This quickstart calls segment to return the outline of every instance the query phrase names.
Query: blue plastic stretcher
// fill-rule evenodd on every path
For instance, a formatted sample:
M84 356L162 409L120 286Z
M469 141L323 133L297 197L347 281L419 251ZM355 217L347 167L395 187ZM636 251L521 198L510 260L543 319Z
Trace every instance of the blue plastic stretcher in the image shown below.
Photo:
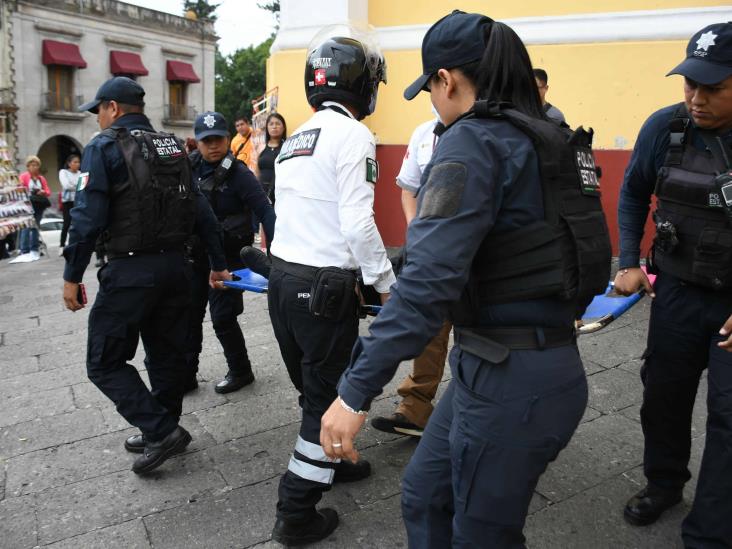
M643 292L639 292L630 296L622 296L615 294L613 284L609 283L605 293L596 296L586 310L581 320L577 325L578 332L582 334L591 333L599 330L621 316L641 299ZM267 293L268 280L246 268L232 272L236 280L223 282L227 287L244 291L252 291L258 293ZM365 309L369 315L376 315L381 310L381 306L367 305Z

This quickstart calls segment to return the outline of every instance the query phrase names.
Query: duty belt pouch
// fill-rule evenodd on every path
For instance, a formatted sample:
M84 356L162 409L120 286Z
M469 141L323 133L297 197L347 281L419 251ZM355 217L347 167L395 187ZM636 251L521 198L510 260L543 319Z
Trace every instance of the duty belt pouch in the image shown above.
M707 281L707 285L713 289L718 290L726 286L725 281L729 280L730 271L732 266L732 231L709 228L705 228L702 232L694 252L692 267L692 274L699 279Z
M355 287L356 279L353 273L334 267L325 267L317 270L313 280L309 302L309 312L315 316L330 320L339 321L345 319L349 313L354 313Z

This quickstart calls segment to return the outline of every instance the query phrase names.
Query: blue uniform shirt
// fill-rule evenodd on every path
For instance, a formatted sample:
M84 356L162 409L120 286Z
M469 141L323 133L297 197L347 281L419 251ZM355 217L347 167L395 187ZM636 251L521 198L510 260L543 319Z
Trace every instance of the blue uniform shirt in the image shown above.
M351 366L345 371L338 385L338 393L345 402L355 409L366 409L394 374L400 362L419 355L447 317L448 306L459 299L468 279L471 264L482 241L489 232L504 233L544 218L543 199L537 155L529 138L509 122L501 120L463 119L451 126L440 138L431 161L424 172L418 199L418 215L409 226L407 238L407 262L391 292L391 297L370 327L370 335L359 339L354 350ZM482 307L479 323L485 325L569 326L573 321L574 303L543 299ZM467 167L467 177L456 213L448 217L421 217L419 212L426 192L433 183L429 179L432 168L443 163L459 163Z
M90 174L85 188L76 194L75 206L71 212L72 222L70 230L70 244L63 250L66 261L63 280L80 283L95 247L96 239L107 224L110 187L116 183L123 183L128 177L126 166L121 152L113 139L105 135L98 135L84 149L81 172ZM207 244L212 268L218 271L226 269L226 265L218 222L194 180L193 188L196 202L196 232ZM122 115L111 127L154 131L147 117L139 112Z
M669 122L680 105L676 104L659 110L650 116L641 128L629 163L626 169L618 207L618 222L620 233L620 248L619 267L624 268L639 267L640 246L650 205L651 196L654 192L658 173L665 161L669 142ZM692 119L690 129L691 144L700 150L705 150L706 146L699 134L695 132ZM722 135L723 139L732 142L732 130Z
M276 218L274 210L261 185L254 174L240 160L235 160L229 171L224 188L218 191L219 195L215 205L211 201L210 192L202 191L209 200L216 216L221 221L227 216L241 214L247 207L253 212L263 225L267 242L272 243ZM200 181L212 174L219 163L212 164L202 159L194 168L193 173L195 181Z

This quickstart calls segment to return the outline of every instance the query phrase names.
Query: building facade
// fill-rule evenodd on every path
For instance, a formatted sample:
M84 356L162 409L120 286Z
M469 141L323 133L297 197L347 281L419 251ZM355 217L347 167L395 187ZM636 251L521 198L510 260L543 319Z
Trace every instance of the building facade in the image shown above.
M0 70L0 88L9 88L15 110L11 130L20 164L28 154L37 154L43 162L43 171L52 188L58 190L57 172L69 154L81 151L98 130L95 115L76 112L79 105L94 98L99 84L116 74L135 78L145 89L146 113L157 129L175 133L183 137L192 135L192 125L196 114L214 108L214 63L216 38L211 22L189 19L112 0L3 0L3 10L8 9L8 55L11 62Z
M364 121L377 137L377 155L381 169L376 195L376 220L387 246L403 244L405 227L395 180L411 132L418 124L431 118L428 94L421 94L411 102L404 101L402 92L421 72L420 42L430 25L454 9L485 14L510 25L526 43L534 66L545 69L549 76L547 100L562 110L571 126L594 127L597 162L603 169L603 202L614 239L617 243L616 209L622 176L642 122L656 109L682 100L683 78L664 75L684 58L686 44L693 33L708 24L732 20L732 6L719 0L577 0L504 2L424 0L417 2L402 0L281 0L280 28L267 65L267 88L278 87L278 108L293 130L310 115L302 83L307 43L323 25L356 22L373 24L388 63L388 83L380 89L376 113Z

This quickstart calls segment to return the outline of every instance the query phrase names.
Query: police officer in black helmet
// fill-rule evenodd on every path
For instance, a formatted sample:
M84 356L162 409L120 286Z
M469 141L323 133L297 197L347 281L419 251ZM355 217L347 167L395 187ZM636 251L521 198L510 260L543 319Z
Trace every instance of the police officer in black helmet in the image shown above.
M208 200L223 229L225 254L229 271L244 268L239 251L253 243L252 214L256 215L264 227L267 242L271 242L274 234L275 216L274 211L261 185L251 171L229 151L229 131L225 118L219 112L206 112L197 117L193 128L198 149L190 154L193 177ZM191 388L197 385L195 377L202 345L202 325L208 301L214 331L223 348L228 368L225 378L215 386L215 392L223 394L238 390L255 381L245 342L237 317L243 312L243 297L240 291L208 288L208 262L205 244L195 236L190 248L193 277L192 284L193 290L189 332L186 353L189 369L186 387Z
M620 269L615 279L616 290L627 295L644 287L653 297L645 361L640 373L645 388L640 417L645 438L644 467L648 485L629 500L623 514L628 522L635 525L653 524L665 510L681 502L683 485L692 477L688 469L690 453L692 411L701 374L706 368L708 385L705 447L693 505L682 526L682 538L687 548L719 548L732 546L732 336L732 111L732 22L709 25L694 34L687 46L686 59L669 73L684 76L684 101L657 111L642 126L626 173L619 204ZM658 273L653 289L639 265L640 244L652 194L656 194L657 206L653 215L656 226L651 270Z
M308 102L318 111L285 142L276 161L276 194L277 230L271 246L272 266L269 278L269 311L276 337L291 380L300 393L302 424L288 468L280 481L277 519L271 538L288 546L310 543L328 536L338 525L338 515L334 509L316 509L316 504L333 483L360 480L370 474L370 464L328 459L319 443L320 417L336 395L336 383L345 368L358 332L356 270L360 267L365 284L373 285L384 301L395 278L373 218L374 187L377 177L374 136L360 120L374 111L379 83L385 80L385 65L378 49L367 36L346 28L338 30L329 29L315 37L308 52L305 70L305 86Z
M360 338L338 386L339 396L322 418L321 445L330 458L358 458L352 442L371 403L404 360L417 356L439 330L448 312L455 325L455 345L450 356L453 379L428 423L403 479L402 508L411 549L462 547L499 549L524 547L523 526L535 485L547 466L568 443L585 410L588 388L574 337L573 321L595 294L605 288L610 270L610 244L592 159L590 132L559 127L544 116L527 51L517 35L506 25L477 14L456 11L437 22L428 30L422 45L423 74L405 91L405 99L427 92L446 127L423 174L415 220L408 227L405 264L384 308L370 327L369 336Z
M155 131L144 113L144 89L130 78L114 77L99 88L95 99L79 108L96 114L101 131L85 148L75 208L71 212L70 244L64 249L65 265L63 297L67 308L73 311L81 309L79 286L100 233L110 261L98 272L99 290L89 316L87 370L90 380L115 403L118 413L142 432L124 442L129 451L142 452L131 468L138 474L149 473L174 454L184 451L191 440L190 434L178 424L181 411L185 365L183 350L187 332L190 289L182 247L194 229L206 242L211 264L210 283L231 278L227 270L218 224L206 200L191 179L190 167L182 143L173 135ZM145 347L147 370L152 390L148 390L134 366L126 362L133 357L140 337Z

